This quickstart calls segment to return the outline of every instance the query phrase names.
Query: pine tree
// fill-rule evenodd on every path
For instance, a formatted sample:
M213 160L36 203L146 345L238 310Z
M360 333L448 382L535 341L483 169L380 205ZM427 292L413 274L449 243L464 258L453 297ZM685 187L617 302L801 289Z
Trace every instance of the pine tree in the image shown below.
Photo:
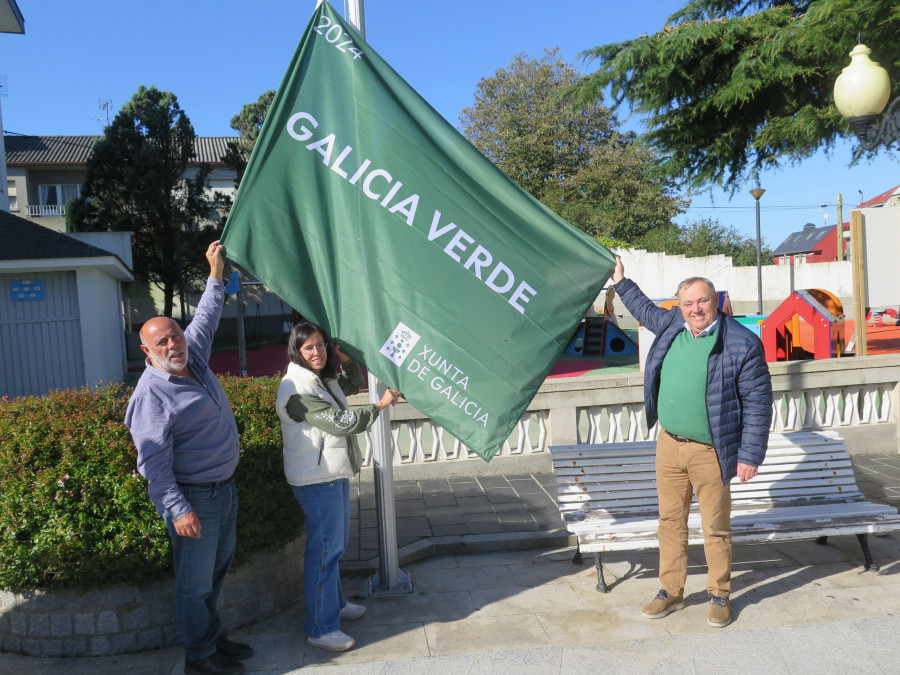
M202 164L192 176L188 176L188 166L194 154L195 133L189 119L181 109L174 94L141 86L104 132L104 137L97 142L87 165L87 174L81 197L73 205L73 219L76 229L83 231L132 231L135 271L162 289L164 301L163 314L172 317L175 294L188 290L209 268L204 266L206 245L221 232L214 220L218 214L211 209L206 197L210 167Z
M895 83L900 69L900 4L873 0L694 0L669 18L660 32L617 43L600 46L581 54L586 61L599 63L599 70L582 78L569 92L575 100L589 106L607 86L612 94L613 108L626 103L631 110L646 117L649 130L642 138L664 157L663 169L690 188L716 184L736 189L760 170L802 160L823 147L830 149L837 138L848 135L848 127L833 103L833 86L860 34L877 60L893 74Z

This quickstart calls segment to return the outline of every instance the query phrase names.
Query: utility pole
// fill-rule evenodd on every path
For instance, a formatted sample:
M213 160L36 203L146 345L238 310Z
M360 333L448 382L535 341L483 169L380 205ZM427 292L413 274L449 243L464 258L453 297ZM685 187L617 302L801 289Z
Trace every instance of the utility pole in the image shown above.
M760 206L759 201L766 190L758 186L748 192L755 198L756 228L756 258L758 285L758 315L763 315L763 293L762 282L761 259L761 241L760 218Z
M837 261L844 261L844 235L843 231L842 200L842 193L838 193L837 196L836 206L837 210L837 228L836 232L837 246Z

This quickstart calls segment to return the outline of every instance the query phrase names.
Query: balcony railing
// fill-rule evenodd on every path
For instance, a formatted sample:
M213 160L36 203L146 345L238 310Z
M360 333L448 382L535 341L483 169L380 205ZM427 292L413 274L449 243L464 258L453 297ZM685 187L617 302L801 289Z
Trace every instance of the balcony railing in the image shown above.
M40 206L28 205L28 214L32 217L65 217L65 205L46 205Z

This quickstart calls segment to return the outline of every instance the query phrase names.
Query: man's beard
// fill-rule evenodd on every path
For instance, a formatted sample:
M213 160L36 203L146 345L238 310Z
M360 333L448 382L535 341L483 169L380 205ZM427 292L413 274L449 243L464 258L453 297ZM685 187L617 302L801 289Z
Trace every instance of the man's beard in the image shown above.
M187 367L189 359L189 348L187 344L185 344L184 351L184 367L176 367L169 358L161 359L151 355L150 359L152 364L159 369L169 373L178 373Z

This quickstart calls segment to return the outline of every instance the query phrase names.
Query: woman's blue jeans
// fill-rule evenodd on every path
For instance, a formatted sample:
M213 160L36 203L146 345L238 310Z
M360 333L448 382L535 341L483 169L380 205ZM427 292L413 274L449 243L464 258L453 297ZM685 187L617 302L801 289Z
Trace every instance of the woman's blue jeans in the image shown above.
M202 660L216 651L216 641L221 629L217 600L235 552L238 493L233 481L226 485L218 487L179 486L201 523L201 537L196 539L179 536L175 532L169 512L164 512L164 519L173 543L173 558L175 573L176 614L185 650L186 660Z
M339 568L339 561L348 546L349 538L350 514L349 479L344 478L325 483L291 487L305 515L306 546L305 550L303 587L306 610L305 624L307 636L316 638L340 629L340 612L346 602L342 595Z

